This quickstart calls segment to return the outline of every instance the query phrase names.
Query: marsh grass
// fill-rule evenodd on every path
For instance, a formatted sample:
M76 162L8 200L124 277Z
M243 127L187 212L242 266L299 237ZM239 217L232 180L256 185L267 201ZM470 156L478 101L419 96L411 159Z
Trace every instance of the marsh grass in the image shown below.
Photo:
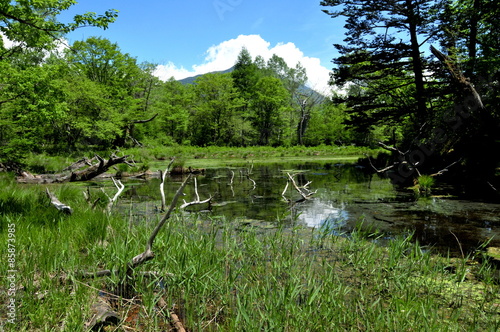
M277 219L275 229L266 229L221 218L201 219L197 215L176 213L157 238L154 248L156 257L136 270L158 272L163 278L152 278L136 274L133 299L118 298L114 306L123 319L116 331L138 330L143 331L171 330L168 320L169 312L175 312L190 331L494 331L500 328L500 299L495 269L486 262L479 263L471 257L455 258L435 256L423 250L408 236L395 237L384 246L377 245L378 236L357 229L347 237L332 236L329 228L311 230L301 227L287 227ZM140 222L131 222L126 213L109 216L98 209L91 209L81 195L82 188L68 185L50 188L61 200L74 208L73 216L61 215L49 205L43 193L44 187L16 185L11 177L0 180L5 189L0 193L1 243L6 243L6 224L16 223L17 315L16 326L4 325L5 331L85 331L84 323L90 319L92 305L100 292L113 292L125 276L116 274L106 278L79 280L75 273L81 270L93 271L104 268L116 270L124 267L132 257L143 251L145 242L160 215L154 215ZM7 265L1 264L0 275L7 276ZM3 290L0 294L1 303L7 302L7 295ZM3 305L0 310L2 320L7 312ZM2 258L7 254L2 244ZM158 309L160 298L164 306Z
M165 161L174 156L176 157L176 165L189 166L196 168L202 167L225 166L236 163L244 163L248 161L252 161L261 163L288 160L304 160L304 158L312 160L356 160L365 155L375 156L384 150L364 147L350 146L330 146L323 145L314 147L297 146L293 147L242 147L238 148L210 146L206 147L182 146L156 146L126 149L116 152L120 155L129 155L131 160L136 161L136 166L132 168L125 165L117 165L119 173L144 171L148 169L155 170L169 164ZM77 155L75 153L64 156L43 154L29 154L24 162L27 170L35 174L50 173L57 173L74 162L85 156L92 158L96 153L105 158L109 157L110 151L87 151Z

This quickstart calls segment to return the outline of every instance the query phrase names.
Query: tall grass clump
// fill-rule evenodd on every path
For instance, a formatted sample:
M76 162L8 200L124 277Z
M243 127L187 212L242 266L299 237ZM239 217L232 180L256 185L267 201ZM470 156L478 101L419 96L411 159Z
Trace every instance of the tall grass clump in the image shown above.
M20 331L65 330L79 331L83 328L82 323L88 314L90 305L96 292L92 287L101 288L101 281L93 281L83 284L71 282L71 276L81 269L95 269L113 257L112 253L98 249L104 246L103 241L112 236L108 228L116 225L117 219L108 216L101 211L91 209L85 201L80 189L76 186L64 185L50 188L60 199L74 209L73 215L63 215L51 205L42 186L28 186L16 184L13 178L2 176L0 182L6 190L0 191L0 240L2 244L2 257L7 257L7 225L14 225L16 285L15 299L17 304L16 321L15 328ZM7 276L12 268L3 263L0 267L0 275ZM0 296L2 304L7 302L7 294L1 291ZM0 314L4 319L6 307L1 307ZM7 332L13 326L4 325Z

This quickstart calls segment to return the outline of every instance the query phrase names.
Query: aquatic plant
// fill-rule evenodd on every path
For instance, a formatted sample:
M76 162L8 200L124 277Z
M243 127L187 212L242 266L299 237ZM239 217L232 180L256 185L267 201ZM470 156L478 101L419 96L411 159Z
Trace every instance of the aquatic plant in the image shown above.
M429 197L431 194L432 189L435 184L435 178L431 176L427 175L421 175L414 181L414 185L412 188L417 196L418 197Z

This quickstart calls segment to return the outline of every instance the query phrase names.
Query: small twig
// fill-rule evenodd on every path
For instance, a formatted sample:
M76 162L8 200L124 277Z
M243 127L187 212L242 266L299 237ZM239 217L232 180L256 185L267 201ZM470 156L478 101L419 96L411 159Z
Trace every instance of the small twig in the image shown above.
M460 159L447 166L443 169L439 171L436 173L429 175L432 177L441 175L448 171L448 169L461 161L463 159Z
M463 251L462 246L457 236L451 231L450 232L455 238L459 246L460 251L463 259L465 259L465 256Z
M494 191L497 191L496 187L492 185L488 180L487 183Z

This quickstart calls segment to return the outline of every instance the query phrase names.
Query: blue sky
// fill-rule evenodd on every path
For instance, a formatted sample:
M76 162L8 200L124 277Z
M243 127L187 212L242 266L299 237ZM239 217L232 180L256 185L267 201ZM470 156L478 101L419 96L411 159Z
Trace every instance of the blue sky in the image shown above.
M280 55L293 67L298 60L308 71L310 85L320 90L327 89L327 74L332 67L331 60L336 53L332 44L341 42L343 38L342 22L333 19L323 12L318 0L263 1L259 0L146 0L140 1L96 0L82 0L60 16L60 20L67 21L75 14L89 11L101 13L109 9L117 9L119 13L118 20L105 30L90 28L82 28L67 36L69 43L93 36L102 36L118 44L123 52L136 57L139 62L147 61L158 64L157 75L164 79L173 76L178 79L210 71L227 69L232 66L242 46L246 47L253 56L260 55L267 59L274 53Z

